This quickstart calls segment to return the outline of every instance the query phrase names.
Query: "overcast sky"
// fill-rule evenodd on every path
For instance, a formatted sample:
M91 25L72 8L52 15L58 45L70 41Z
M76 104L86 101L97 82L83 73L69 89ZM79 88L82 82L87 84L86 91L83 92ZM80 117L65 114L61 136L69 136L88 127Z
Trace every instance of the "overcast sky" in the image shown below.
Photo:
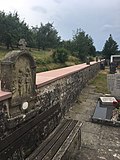
M102 50L105 42L108 38L111 33L112 35L114 40L118 43L120 49L120 0L1 0L0 5L0 10L2 11L4 10L7 14L10 10L12 12L17 11L19 15L21 20L23 20L24 19L26 23L30 26L36 26L36 25L40 26L40 23L46 24L48 22L52 23L53 22L54 22L54 26L57 30L62 39L66 40L71 39L73 35L73 31L77 31L77 27L82 29L92 37L94 41L94 44L97 50Z

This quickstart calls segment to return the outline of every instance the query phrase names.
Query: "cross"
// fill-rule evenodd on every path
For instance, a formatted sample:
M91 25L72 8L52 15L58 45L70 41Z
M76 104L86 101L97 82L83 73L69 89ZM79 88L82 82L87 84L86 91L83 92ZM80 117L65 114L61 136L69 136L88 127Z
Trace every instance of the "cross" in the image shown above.
M26 50L27 41L26 43L25 39L20 39L19 42L19 46L20 50Z

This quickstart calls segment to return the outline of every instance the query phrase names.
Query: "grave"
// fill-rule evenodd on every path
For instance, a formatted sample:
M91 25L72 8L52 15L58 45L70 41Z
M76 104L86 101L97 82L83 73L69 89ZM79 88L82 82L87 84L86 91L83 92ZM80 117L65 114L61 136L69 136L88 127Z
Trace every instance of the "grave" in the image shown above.
M117 100L113 97L100 97L98 100L94 113L92 117L92 122L105 124L107 125L120 126L120 120L119 122L117 118L119 117L115 117L114 114L115 109L116 109L113 103L117 103Z
M107 77L107 82L108 88L110 92L112 97L101 97L99 98L96 106L95 111L92 117L92 121L94 122L106 124L110 125L119 126L120 126L120 74L116 73L114 74L108 74Z
M112 125L120 126L120 74L119 70L120 60L120 55L111 55L110 62L110 74L107 75L107 85L108 89L110 92L111 94L109 95L114 97L100 97L98 100L95 111L92 117L92 121L95 122L100 122Z

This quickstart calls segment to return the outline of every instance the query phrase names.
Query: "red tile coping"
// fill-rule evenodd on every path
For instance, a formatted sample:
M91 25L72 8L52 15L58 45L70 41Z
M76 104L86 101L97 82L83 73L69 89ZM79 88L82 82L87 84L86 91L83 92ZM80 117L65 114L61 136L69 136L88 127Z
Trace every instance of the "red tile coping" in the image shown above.
M11 98L12 94L11 92L5 92L0 90L0 101L7 100L5 99Z
M84 63L82 64L81 64L73 66L63 68L49 71L45 72L37 73L36 76L36 87L38 88L45 85L46 84L48 84L52 82L56 81L56 80L66 76L67 75L72 74L70 73L74 73L85 68L89 67L90 66L85 63ZM5 92L0 90L0 101L2 101L11 97L12 95L12 93L10 92ZM92 65L98 62L93 61L95 62L91 62L90 65Z
M85 63L84 63L82 64L81 64L73 66L62 68L58 69L45 72L37 73L36 76L36 84L37 88L38 88L45 85L50 83L56 81L56 80L66 76L72 73L74 73L85 68L89 67L90 66ZM90 65L92 65L98 62L93 61L95 62L91 62Z

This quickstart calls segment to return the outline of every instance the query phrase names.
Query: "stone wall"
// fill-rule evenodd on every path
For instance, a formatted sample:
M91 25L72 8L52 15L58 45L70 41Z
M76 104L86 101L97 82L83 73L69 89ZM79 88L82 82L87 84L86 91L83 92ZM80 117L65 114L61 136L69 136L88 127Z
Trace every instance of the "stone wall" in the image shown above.
M37 85L35 89L34 100L34 106L32 106L31 100L29 100L27 95L27 102L31 104L29 108L25 110L21 110L22 105L26 100L24 95L22 100L20 105L17 104L17 98L16 101L17 106L12 107L12 96L7 99L2 99L0 106L0 156L1 160L24 159L34 150L35 150L40 143L54 130L74 102L81 91L85 86L89 80L95 76L99 70L100 66L99 62L95 63L92 63L92 65L86 65L81 69L75 71L61 77L56 78L51 81L49 81L45 84L41 85ZM13 111L14 107L20 107L14 110L20 109L17 116L13 116Z
M74 103L77 98L77 97L81 91L87 83L91 78L95 77L95 76L99 70L99 63L95 63L95 64L85 68L79 71L72 74L66 76L53 82L39 88L39 86L36 91L37 93L37 98L36 107L40 107L40 111L42 112L50 108L55 105L59 105L61 109L61 116L64 116L65 112L67 112L72 104Z

